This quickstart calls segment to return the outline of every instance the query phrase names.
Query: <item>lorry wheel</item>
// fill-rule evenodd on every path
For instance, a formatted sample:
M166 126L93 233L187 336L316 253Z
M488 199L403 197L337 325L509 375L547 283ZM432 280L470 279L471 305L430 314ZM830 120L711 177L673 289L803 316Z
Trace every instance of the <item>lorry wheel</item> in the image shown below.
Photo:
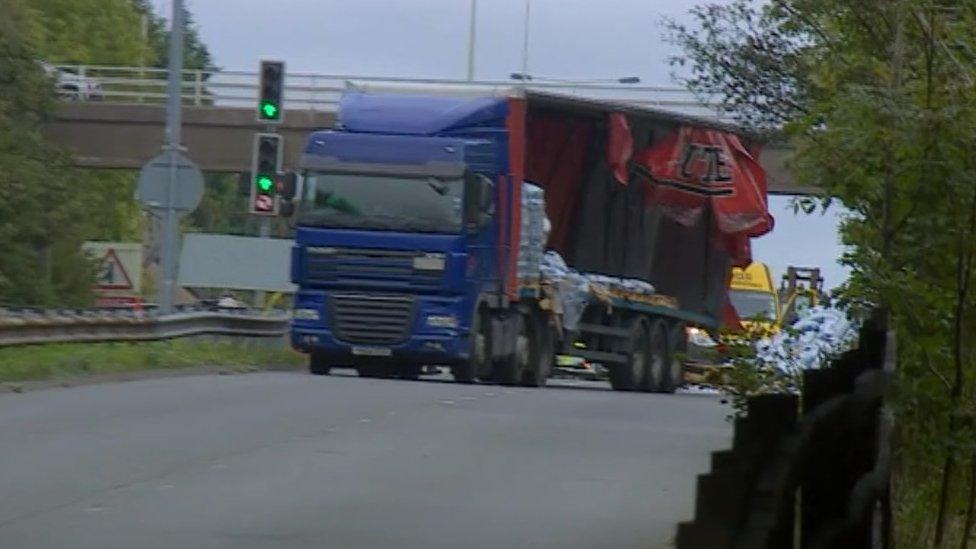
M530 317L531 329L529 341L529 359L528 366L524 371L522 377L522 385L532 387L544 387L551 373L555 358L554 343L554 335L550 329L547 316L541 312Z
M517 385L522 381L524 373L531 368L530 363L530 354L531 334L530 323L520 314L515 317L516 327L515 333L517 334L514 353L510 356L500 360L495 365L494 377L496 381L503 385Z
M309 356L309 372L313 375L329 375L331 368L331 366L326 356L317 352L312 352Z
M609 369L609 378L612 388L619 391L634 391L639 389L644 378L648 360L649 342L648 332L645 323L639 319L632 322L630 335L624 345L624 350L628 355L628 361L623 364L616 364Z
M473 383L481 374L488 355L488 339L485 331L487 326L483 311L475 314L470 328L469 343L470 347L468 359L457 362L451 365L451 372L455 381L461 383Z
M647 392L664 392L667 382L667 371L669 367L670 354L668 350L668 338L665 324L659 320L653 322L649 331L650 335L648 351L648 360L644 378L641 383L641 390Z
M356 369L360 377L377 378L390 378L394 377L395 370L394 365L386 361L364 361L356 364Z

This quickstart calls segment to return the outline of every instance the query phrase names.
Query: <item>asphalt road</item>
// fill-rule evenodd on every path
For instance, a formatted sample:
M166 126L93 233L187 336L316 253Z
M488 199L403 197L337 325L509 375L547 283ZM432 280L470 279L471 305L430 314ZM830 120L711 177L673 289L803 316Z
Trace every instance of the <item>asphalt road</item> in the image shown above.
M677 522L692 517L695 476L707 469L709 452L728 446L731 437L725 409L714 396L613 393L599 383L578 382L541 390L436 382L408 382L285 373L184 377L0 395L0 548L371 548L668 547Z

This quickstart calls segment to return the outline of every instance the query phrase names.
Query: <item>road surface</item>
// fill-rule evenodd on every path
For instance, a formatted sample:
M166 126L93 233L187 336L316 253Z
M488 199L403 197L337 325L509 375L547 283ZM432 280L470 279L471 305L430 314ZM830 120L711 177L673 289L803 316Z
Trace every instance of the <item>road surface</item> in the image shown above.
M5 548L371 548L668 547L677 522L692 517L695 476L708 468L708 452L729 446L730 436L724 408L714 396L616 393L597 383L573 382L541 390L427 381L413 382L336 376L317 377L296 373L266 373L246 375L182 377L0 395L0 547Z

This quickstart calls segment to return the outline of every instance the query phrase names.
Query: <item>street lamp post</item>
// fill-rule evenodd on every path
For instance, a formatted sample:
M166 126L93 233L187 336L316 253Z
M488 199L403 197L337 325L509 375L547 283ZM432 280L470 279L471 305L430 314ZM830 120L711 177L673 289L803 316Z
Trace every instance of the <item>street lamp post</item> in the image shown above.
M469 82L474 80L475 49L476 41L476 26L477 0L471 0L470 14L469 31L468 57L467 62L467 79Z
M529 40L530 24L531 4L531 0L525 0L524 34L523 39L522 65L521 70L523 75L528 75L528 56Z

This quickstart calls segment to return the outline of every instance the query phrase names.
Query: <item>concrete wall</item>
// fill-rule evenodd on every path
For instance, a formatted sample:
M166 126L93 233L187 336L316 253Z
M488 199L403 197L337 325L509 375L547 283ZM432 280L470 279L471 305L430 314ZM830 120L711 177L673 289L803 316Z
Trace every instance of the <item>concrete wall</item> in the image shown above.
M44 128L45 135L65 146L76 155L77 164L83 167L137 169L159 152L163 140L165 109L160 105L124 105L104 103L62 103L56 118ZM188 156L204 171L242 172L250 170L254 133L264 129L255 119L255 111L250 109L211 107L185 107L183 111L183 143L188 149ZM286 111L283 122L275 131L282 134L285 140L284 169L296 169L309 132L316 129L331 127L334 119L333 113L305 111Z

